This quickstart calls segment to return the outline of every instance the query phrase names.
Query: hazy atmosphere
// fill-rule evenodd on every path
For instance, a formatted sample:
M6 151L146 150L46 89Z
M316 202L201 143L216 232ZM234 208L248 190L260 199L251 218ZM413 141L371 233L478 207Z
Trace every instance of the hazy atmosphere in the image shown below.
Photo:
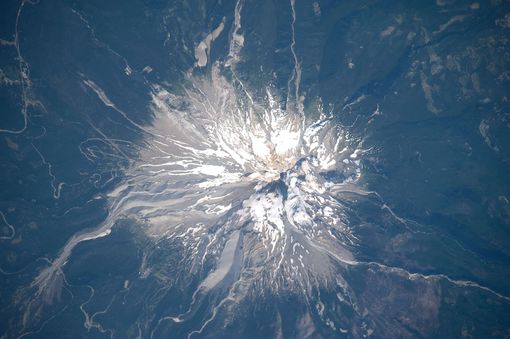
M0 9L0 338L509 338L510 330L510 1L504 0L472 2L457 0L416 1L336 0L107 0L4 0Z

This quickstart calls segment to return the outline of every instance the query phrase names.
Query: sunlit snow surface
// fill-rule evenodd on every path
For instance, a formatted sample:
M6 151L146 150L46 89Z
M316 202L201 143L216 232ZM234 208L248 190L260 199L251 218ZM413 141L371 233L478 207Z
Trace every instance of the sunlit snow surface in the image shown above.
M242 247L237 256L256 259L239 263L242 269L254 272L252 279L267 279L278 287L278 278L287 279L289 284L297 283L306 284L310 278L319 274L323 280L329 275L326 252L330 251L347 260L352 258L345 245L353 245L355 241L342 217L341 191L344 186L354 184L360 175L360 161L351 157L356 146L352 145L347 133L318 107L318 121L307 122L300 113L282 109L269 88L264 102L255 102L220 75L216 66L209 79L194 81L194 87L188 91L186 101L156 87L153 102L157 119L152 133L155 137L149 142L150 146L142 153L142 163L136 171L137 182L115 195L119 202L114 211L131 213L147 222L147 232L154 237L180 237L184 242L186 247L192 249L196 264L200 266L209 255L220 255L218 266L200 285L204 290L211 289L226 276L233 264L233 257L226 254Z

